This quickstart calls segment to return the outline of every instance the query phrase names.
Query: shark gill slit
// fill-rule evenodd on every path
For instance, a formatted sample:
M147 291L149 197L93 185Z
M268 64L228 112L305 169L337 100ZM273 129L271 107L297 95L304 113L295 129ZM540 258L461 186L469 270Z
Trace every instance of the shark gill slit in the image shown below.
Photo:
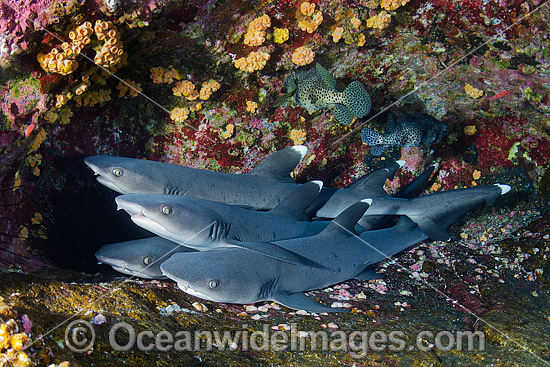
M279 277L276 278L268 281L261 286L259 293L259 299L263 300L267 300L271 299L272 294L278 283L279 279Z

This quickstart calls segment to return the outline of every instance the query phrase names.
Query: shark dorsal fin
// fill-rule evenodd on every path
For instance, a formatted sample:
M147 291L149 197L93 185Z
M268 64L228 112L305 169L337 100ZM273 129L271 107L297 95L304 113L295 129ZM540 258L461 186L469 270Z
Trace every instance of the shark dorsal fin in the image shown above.
M247 174L251 176L261 177L269 180L273 180L281 182L295 182L290 176L290 172L296 167L306 154L307 150L307 146L291 146L276 152L270 155L262 161L259 165L249 172Z
M358 195L362 197L375 196L386 196L388 195L383 188L387 179L392 179L398 169L404 165L405 161L396 161L384 168L381 168L361 177L349 184L346 188L347 190L351 190Z
M306 212L306 211L318 195L323 185L322 181L311 181L294 190L293 192L288 195L273 209L269 212L282 216L290 216L294 219L299 220L308 220L310 219Z
M315 67L318 75L325 84L329 87L333 89L336 89L336 80L332 74L326 69L318 63L316 63Z
M412 180L406 185L397 192L394 196L401 198L411 199L419 196L426 187L428 181L431 175L434 171L437 168L438 164L434 164L429 167L425 170L418 176Z
M354 228L357 223L361 218L372 202L372 199L364 199L359 202L354 204L345 210L336 217L319 235L332 237L333 236L341 237L342 236L349 237L357 234Z

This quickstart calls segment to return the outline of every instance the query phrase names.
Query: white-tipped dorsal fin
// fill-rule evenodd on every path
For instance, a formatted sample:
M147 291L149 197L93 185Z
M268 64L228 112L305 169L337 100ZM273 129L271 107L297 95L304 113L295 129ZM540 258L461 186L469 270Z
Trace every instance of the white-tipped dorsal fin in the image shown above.
M256 176L271 180L282 182L295 182L290 176L291 171L299 164L307 152L307 147L302 145L298 145L285 148L270 155L262 161L259 165L249 172L247 174L251 176Z
M511 189L512 188L508 185L502 184L494 184L497 186L501 189L501 195L503 195L510 191Z
M306 211L318 195L323 186L323 181L311 181L299 187L288 195L274 208L269 212L282 216L290 216L297 220L307 220L311 219L307 216Z
M403 167L406 163L406 161L404 160L397 160L396 162L399 166L400 168Z

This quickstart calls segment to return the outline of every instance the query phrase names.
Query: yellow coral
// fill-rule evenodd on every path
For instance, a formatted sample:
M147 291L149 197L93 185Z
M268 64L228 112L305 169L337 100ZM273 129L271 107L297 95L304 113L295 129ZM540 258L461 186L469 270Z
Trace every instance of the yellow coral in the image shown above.
M117 64L122 61L123 50L123 46L120 40L120 35L115 26L109 20L109 22L97 20L94 27L96 35L99 40L104 42L103 46L96 53L94 60L95 63L105 67Z
M380 6L386 10L391 11L395 10L402 6L406 5L410 0L382 0Z
M366 41L366 38L364 34L360 33L362 34L359 34L357 44L359 47L365 46L364 45Z
M86 81L84 82L83 82L76 87L74 91L74 94L78 96L83 94L83 93L87 91L90 85L90 82Z
M391 21L391 15L386 12L387 11L383 11L378 14L374 16L369 18L367 21L367 27L370 28L379 29L383 29L387 27L390 23Z
M45 120L50 123L54 123L57 119L58 118L58 114L52 111L47 111L44 115Z
M159 84L163 83L164 70L162 67L158 67L156 68L150 68L150 77L152 80L154 84Z
M70 107L66 107L62 109L61 109L59 113L59 123L64 125L70 123L70 120L73 115L72 111Z
M469 84L466 84L464 88L465 88L466 93L473 98L478 99L476 98L480 98L484 94L483 90L478 89Z
M119 92L119 97L124 97L128 91L128 93L130 97L134 97L138 96L138 94L142 92L141 84L135 82L128 79L127 78L124 82L120 81L116 88Z
M162 84L160 83L172 84L176 78L178 80L181 78L178 72L173 68L165 70L165 69L161 67L155 68L150 68L150 77L154 84Z
M199 97L199 93L196 91L195 86L192 82L188 81L183 81L176 83L174 88L172 88L173 94L177 96L184 96L186 99L191 100L195 100Z
M28 152L28 154L37 150L41 145L45 139L46 137L46 132L42 127L38 133L33 143L29 149Z
M244 43L249 46L259 46L265 41L265 37L266 33L265 31L253 29L250 29L245 33L244 38Z
M274 42L277 43L283 43L289 39L289 30L286 28L274 28L273 36L274 38Z
M475 134L477 130L475 125L468 125L464 127L464 132L466 135L470 135L470 136Z
M270 57L269 53L259 51L257 52L252 51L247 57L242 57L234 61L235 67L243 71L251 73L252 72L263 69Z
M315 54L312 49L307 46L301 46L293 51L291 59L294 64L302 66L306 65L312 62L315 56Z
M479 179L481 176L481 172L478 170L474 170L474 171L472 175L472 176L474 179L475 180Z
M258 104L256 102L252 101L247 101L246 104L247 105L246 110L251 113L254 114L256 111L258 107Z
M321 12L317 11L311 16L305 17L298 20L298 24L299 28L303 31L305 31L308 33L313 33L319 26L322 22L323 20L323 16Z
M220 133L220 136L224 139L229 139L234 134L235 126L234 124L228 124L223 132Z
M270 17L266 14L253 20L248 26L249 30L252 29L260 31L264 31L271 26L271 21Z
M212 93L216 91L220 88L220 84L216 81L212 79L205 82L202 84L201 89L199 93L199 98L202 100L208 100Z
M57 73L63 75L67 75L75 71L78 67L78 63L74 60L68 59L66 52L60 52L57 48L53 48L49 53L45 55L40 53L38 54L37 59L40 65L44 71L53 73Z
M300 145L304 143L307 135L305 131L301 129L292 129L290 133L290 137L294 144L295 145Z
M355 17L354 17L350 19L351 24L352 22L353 27L357 29L359 28L361 24L361 20Z
M65 105L68 101L69 100L68 95L64 94L62 94L56 96L56 101L55 106L56 108L60 108Z
M300 6L300 10L303 15L308 16L312 16L315 10L315 5L314 3L310 3L306 1L307 2L303 2Z
M171 111L171 113L170 118L174 121L180 123L184 121L188 118L190 112L188 108L184 107L182 108L176 108Z
M332 34L333 42L336 43L340 40L344 32L344 28L342 27L337 27L333 30Z
M172 69L165 70L163 75L162 78L162 82L168 84L172 84L174 81L174 79L178 80L182 78L181 77L178 72L175 68L170 68Z
M111 100L110 94L112 90L106 89L101 89L99 90L90 92L80 96L75 97L76 107L86 106L92 107L94 106Z

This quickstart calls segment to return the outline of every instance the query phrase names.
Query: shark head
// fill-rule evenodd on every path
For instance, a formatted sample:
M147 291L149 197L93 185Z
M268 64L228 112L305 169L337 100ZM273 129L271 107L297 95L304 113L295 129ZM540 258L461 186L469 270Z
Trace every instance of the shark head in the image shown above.
M102 247L95 255L99 262L103 264L109 265L115 270L122 273L143 278L153 278L158 279L165 278L160 269L160 264L171 256L175 252L193 251L174 242L158 237L153 237L144 239L123 242L121 243L108 244Z
M92 156L84 158L84 163L93 170L98 182L107 187L122 194L131 193L157 192L162 193L159 189L158 180L162 175L158 162L130 158L110 156Z
M187 293L200 298L216 302L245 304L270 299L276 284L278 270L275 264L277 262L246 250L230 248L183 254L175 254L161 265L161 270L164 275L177 282L179 288ZM262 261L258 261L260 256Z
M221 221L217 213L200 204L207 201L194 198L160 194L129 194L120 196L115 199L119 210L123 209L131 215L132 221L144 229L177 243L189 245L205 246L213 242L223 239L222 229L218 230Z

